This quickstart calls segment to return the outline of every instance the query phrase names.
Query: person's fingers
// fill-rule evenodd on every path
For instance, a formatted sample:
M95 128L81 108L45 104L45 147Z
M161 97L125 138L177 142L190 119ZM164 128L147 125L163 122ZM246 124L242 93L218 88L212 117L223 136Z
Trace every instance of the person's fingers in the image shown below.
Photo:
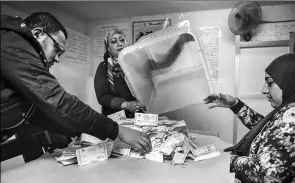
M141 139L147 143L149 147L149 150L152 150L152 146L150 138L145 136L141 136Z
M144 151L145 152L149 152L150 150L149 145L145 140L141 139L144 138L143 136L142 138L138 139L138 143L143 147Z
M207 108L211 109L219 106L217 105L219 104L214 103Z
M204 101L209 100L210 96L210 95L206 97L202 100Z
M210 103L214 103L218 102L221 98L221 95L219 94L212 94L212 95L207 97L205 101L204 99L204 103L206 104Z
M138 104L137 102L135 111L137 112L142 111L142 112L146 111L146 110L145 106L139 103Z
M137 108L141 111L144 111L142 112L146 111L146 108L142 107Z
M206 104L212 103L216 100L207 100L203 102Z
M143 147L142 148L142 144L141 146L138 142L136 142L131 145L133 148L135 150L139 152L144 152L145 151Z
M212 94L203 99L204 101L213 100L217 99L219 94L213 93L215 94Z
M136 104L140 107L146 107L142 104L140 103Z
M224 94L220 93L218 97L218 99L225 99L226 97Z
M141 109L145 108L144 107L142 104L138 103L136 104L136 108Z
M141 133L141 137L142 136L149 139L149 136L145 133Z

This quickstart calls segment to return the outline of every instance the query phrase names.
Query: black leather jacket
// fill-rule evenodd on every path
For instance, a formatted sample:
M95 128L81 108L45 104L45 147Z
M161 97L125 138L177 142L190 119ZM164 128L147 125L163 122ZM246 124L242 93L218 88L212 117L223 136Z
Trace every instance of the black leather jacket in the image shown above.
M103 140L107 138L114 139L118 136L118 124L110 119L100 114L87 105L80 101L77 97L66 92L53 75L46 68L47 61L42 48L38 41L33 36L30 29L26 26L21 18L1 15L1 137L1 143L17 132L18 127L10 128L18 123L27 116L28 109L34 104L36 109L25 122L32 122L44 129L61 133L67 135L71 132L78 133L87 133Z

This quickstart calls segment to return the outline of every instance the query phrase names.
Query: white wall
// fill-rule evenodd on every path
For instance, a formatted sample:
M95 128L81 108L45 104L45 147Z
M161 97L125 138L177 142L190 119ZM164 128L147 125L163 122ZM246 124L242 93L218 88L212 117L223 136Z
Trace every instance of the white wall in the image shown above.
M235 47L234 36L229 29L228 24L228 17L231 9L221 9L223 10L202 11L179 14L170 14L151 16L132 17L128 18L97 21L90 22L88 29L91 35L92 28L96 25L116 23L125 23L129 25L129 29L131 30L128 35L130 44L132 41L131 39L132 35L132 21L152 20L156 20L168 18L172 19L172 25L184 19L188 19L194 24L196 28L203 26L214 25L218 25L221 27L222 31L219 50L219 87L214 91L233 95L235 91L234 87L235 75ZM227 109L216 109L208 110L206 106L201 105L189 107L166 114L175 119L184 119L190 129L196 129L206 131L211 131L219 134L221 138L231 143L234 142L233 135L233 121L235 117L231 111ZM295 5L278 5L274 6L266 6L262 7L262 20L269 21L286 20L295 19Z

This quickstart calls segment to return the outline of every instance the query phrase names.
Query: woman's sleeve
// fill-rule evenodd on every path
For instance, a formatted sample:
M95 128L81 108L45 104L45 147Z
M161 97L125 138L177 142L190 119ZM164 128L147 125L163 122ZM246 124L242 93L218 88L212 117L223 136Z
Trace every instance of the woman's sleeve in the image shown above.
M242 101L238 100L238 102L235 106L230 108L237 116L248 129L252 129L257 123L261 121L261 120L265 117L260 114L256 112L249 107L244 103Z

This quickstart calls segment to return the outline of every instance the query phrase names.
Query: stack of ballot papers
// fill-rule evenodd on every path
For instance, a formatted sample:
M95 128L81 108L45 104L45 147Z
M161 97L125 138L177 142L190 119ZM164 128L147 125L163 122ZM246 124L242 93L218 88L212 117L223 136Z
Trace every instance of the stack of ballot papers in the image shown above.
M145 159L162 163L171 161L171 165L185 165L185 160L188 158L198 161L215 157L221 154L215 144L210 144L203 147L198 147L194 141L194 137L189 136L187 127L185 121L171 120L164 116L159 117L157 114L139 113L135 113L135 118L126 118L125 111L121 111L114 114L107 116L117 122L119 125L143 132L149 135L152 145L152 150L148 153L142 153L138 152L129 145L123 142L118 138L114 140L107 139L103 141L90 135L84 133L79 137L74 138L67 148L61 149L56 149L53 154L56 156L56 159L59 164L66 165L77 163L82 166L83 165L104 161L113 156L128 156L134 158L138 158Z
M55 149L53 153L56 159L58 164L64 165L64 166L77 163L81 166L97 162L105 161L106 160L110 157L114 142L108 139L104 141L100 140L97 138L87 134L83 133L82 132L81 137L77 138L79 137L74 138L72 142L66 148L62 149Z

